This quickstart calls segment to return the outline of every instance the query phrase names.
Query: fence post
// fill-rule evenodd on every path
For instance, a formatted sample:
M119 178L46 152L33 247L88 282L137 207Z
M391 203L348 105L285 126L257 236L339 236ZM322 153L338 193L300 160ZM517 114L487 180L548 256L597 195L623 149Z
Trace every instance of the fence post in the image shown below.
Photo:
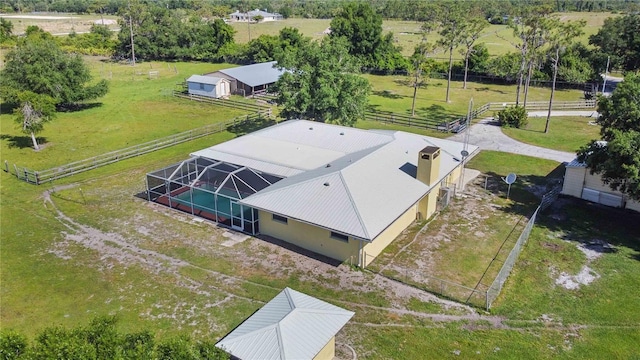
M20 179L19 176L18 169L16 165L17 164L14 164L14 168L16 177L19 179Z
M35 176L35 180L37 186L38 185L40 184L39 175L37 171L34 172Z
M486 311L489 311L490 307L489 300L489 292L490 288L485 292L486 304Z
M4 171L8 173L9 172L9 168L8 161L6 160L4 161L5 167Z

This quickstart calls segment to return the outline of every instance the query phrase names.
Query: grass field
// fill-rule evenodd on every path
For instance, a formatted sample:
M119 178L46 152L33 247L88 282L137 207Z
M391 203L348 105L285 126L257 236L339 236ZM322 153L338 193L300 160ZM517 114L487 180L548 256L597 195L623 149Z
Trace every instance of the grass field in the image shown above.
M110 91L106 96L86 104L86 109L79 111L58 114L56 119L47 124L42 132L37 135L45 149L33 155L30 138L21 132L12 115L5 112L0 115L0 139L1 159L38 170L86 158L119 149L209 124L218 123L246 113L244 111L191 102L171 96L171 91L192 74L200 74L231 66L227 64L183 63L167 63L149 62L140 64L134 67L104 62L94 58L88 58L95 78L107 78L110 83ZM159 78L150 80L147 73L151 70L159 71Z
M319 39L325 36L322 32L330 26L331 19L310 19L290 18L282 21L257 23L249 25L245 23L232 23L233 28L237 31L235 38L236 42L245 43L263 34L272 35L277 35L280 30L285 27L294 27L299 29L301 33L314 39ZM396 44L402 47L402 53L406 56L412 55L414 49L421 41L421 23L413 21L383 20L383 32L393 32ZM495 56L516 51L510 42L514 42L513 32L504 25L490 25L483 32L478 42L485 43L491 56ZM606 18L620 15L608 13L571 13L560 14L560 18L564 21L575 21L583 18L587 23L584 29L584 34L578 40L588 45L588 37L596 33L603 24ZM432 56L444 60L449 58L442 51ZM431 34L426 39L431 42L437 41L439 37L437 34ZM462 58L457 49L453 54L456 59Z
M445 102L447 83L446 79L430 79L418 90L416 102L416 115L433 119L447 119L458 118L466 114L469 106L469 100L473 98L475 108L490 102L502 103L515 101L516 88L512 85L504 85L473 83L468 83L467 89L463 89L463 83L459 81L452 81L450 92L450 103ZM365 74L364 77L368 79L372 87L372 93L369 97L369 104L372 109L384 111L390 111L410 115L413 96L413 87L411 87L407 76L397 75L382 76ZM560 101L573 101L585 99L581 90L561 90L555 92L555 100ZM530 87L528 101L549 101L550 89L539 87Z
M544 131L546 121L546 117L531 117L526 128L521 129L511 128L503 128L502 131L507 135L512 138L522 142L542 147L564 151L572 152L576 152L581 146L586 145L589 141L600 138L600 126L596 125L592 125L594 119L589 117L552 117L550 120L549 132L545 134Z
M505 290L488 315L345 265L332 266L271 242L252 238L231 247L223 246L225 230L208 223L193 222L192 217L146 202L134 195L143 190L145 173L187 158L189 153L235 137L235 133L225 132L93 170L51 184L36 186L20 182L5 172L0 173L0 289L2 330L16 329L32 336L47 325L74 326L87 323L94 315L117 314L122 330L152 329L159 337L180 334L215 340L230 331L286 285L357 312L354 318L338 336L338 344L350 344L362 359L419 358L428 353L434 357L499 358L637 358L640 301L632 290L640 286L640 237L636 216L616 212L603 216L609 210L567 200L543 218L526 247ZM154 70L161 70L160 79L150 80L127 67L94 62L92 66L95 75L112 77L111 93L97 106L76 113L62 114L45 128L46 147L38 153L17 144L21 135L9 115L0 115L1 159L36 168L52 166L226 118L226 110L173 100L167 92L190 74L214 71L217 64L152 64ZM513 203L504 203L504 211L525 212L538 200L529 190L554 170L546 163L509 154L487 152L476 157L470 165L497 178L509 172L525 174L512 189ZM555 283L562 272L575 275L585 264L600 276L591 283L571 291ZM589 261L576 245L583 240L600 239L612 244L617 249ZM477 91L476 103L486 102L484 91ZM361 123L361 127L375 127L373 123Z

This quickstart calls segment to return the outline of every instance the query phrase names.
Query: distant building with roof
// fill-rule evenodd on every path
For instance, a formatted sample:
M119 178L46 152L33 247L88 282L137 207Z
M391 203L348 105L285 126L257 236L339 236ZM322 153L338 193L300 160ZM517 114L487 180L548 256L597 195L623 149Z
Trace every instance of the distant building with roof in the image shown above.
M275 67L276 61L260 63L237 67L224 69L204 75L209 76L227 79L230 83L230 90L232 94L239 94L244 96L248 96L264 92L280 78L285 70Z
M434 214L438 205L446 202L462 171L461 154L466 145L457 142L398 131L364 130L303 120L290 120L193 153L191 158L175 165L147 174L147 189L150 200L211 220L254 235L259 234L277 238L328 257L365 267L404 230L417 219L427 219ZM469 144L466 150L473 156L479 149Z
M640 202L632 199L619 191L612 190L608 185L603 182L600 174L591 174L586 164L575 159L566 165L565 170L565 176L563 181L562 194L609 206L633 210L640 212Z
M190 95L197 95L218 98L228 97L230 94L230 81L226 79L217 77L210 76L192 75L186 80L187 86L187 90Z
M259 9L255 9L247 12L241 12L237 10L229 15L229 19L234 22L249 22L253 21L257 17L261 17L260 22L266 22L283 20L283 15L276 13L270 13Z
M284 290L234 329L215 345L230 354L233 359L246 359L275 360L298 359L329 360L333 359L335 355L335 336L353 316L354 313L286 287Z

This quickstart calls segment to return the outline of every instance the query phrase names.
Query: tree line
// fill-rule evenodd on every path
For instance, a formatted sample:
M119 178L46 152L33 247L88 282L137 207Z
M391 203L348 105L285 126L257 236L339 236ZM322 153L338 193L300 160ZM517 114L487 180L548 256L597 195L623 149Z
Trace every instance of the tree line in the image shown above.
M207 340L196 340L183 336L157 341L153 333L147 330L129 333L120 332L117 327L117 318L113 316L95 317L88 326L80 326L70 329L59 326L48 327L40 331L32 342L28 341L27 337L20 333L4 329L0 334L0 358L7 360L18 360L22 359L37 360L72 359L97 360L131 359L180 360L225 360L230 359L230 355L216 347L214 342Z
M257 9L280 13L285 17L313 18L324 19L333 18L350 0L333 0L315 1L293 0L205 0L198 1L190 0L156 0L159 6L171 9L181 9L195 12L203 16L224 16L236 10L243 11ZM0 12L62 12L82 14L88 14L92 13L116 15L127 7L127 0L5 0L0 5ZM368 2L376 13L380 14L386 19L394 19L420 21L426 20L425 14L430 2L417 0L373 0ZM549 2L556 12L565 12L638 11L640 6L637 2L617 0L602 1L584 0L554 0ZM505 15L517 8L532 4L527 0L474 0L483 11L484 18L489 20L493 23L503 23Z

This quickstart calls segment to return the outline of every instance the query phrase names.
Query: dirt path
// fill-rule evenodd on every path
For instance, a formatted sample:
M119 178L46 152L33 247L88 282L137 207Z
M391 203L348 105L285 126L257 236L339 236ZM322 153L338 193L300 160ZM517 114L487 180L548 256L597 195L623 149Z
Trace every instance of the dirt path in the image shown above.
M59 188L43 192L44 206L53 209L56 219L68 229L64 234L66 241L75 243L97 252L102 260L110 259L125 266L137 265L155 274L167 274L175 278L178 285L195 293L207 296L213 290L224 294L225 298L215 304L220 305L234 298L241 299L252 302L264 303L263 301L238 295L232 291L232 287L240 287L242 283L277 291L281 289L265 285L200 267L183 260L137 246L130 240L117 233L108 233L87 225L82 224L62 212L55 204L51 198L51 193L62 188ZM350 302L333 299L324 299L345 304L351 307L382 311L431 319L435 321L445 322L468 321L485 321L497 328L504 328L503 319L499 317L479 315L474 308L447 300L441 299L430 293L399 283L378 275L364 275L360 272L356 272L344 266L337 269L338 275L347 277L355 275L368 280L367 284L383 290L392 300L392 306L386 307L379 307L357 302ZM451 310L461 315L450 315L409 310L393 301L394 298L411 298L411 297L441 305L446 310ZM206 272L214 281L204 284L181 274L181 269L187 267L193 267ZM349 285L349 281L341 282L340 286ZM222 286L215 286L210 283L225 284ZM308 260L317 266L317 261ZM101 264L108 263L104 260ZM334 273L337 268L333 267Z

